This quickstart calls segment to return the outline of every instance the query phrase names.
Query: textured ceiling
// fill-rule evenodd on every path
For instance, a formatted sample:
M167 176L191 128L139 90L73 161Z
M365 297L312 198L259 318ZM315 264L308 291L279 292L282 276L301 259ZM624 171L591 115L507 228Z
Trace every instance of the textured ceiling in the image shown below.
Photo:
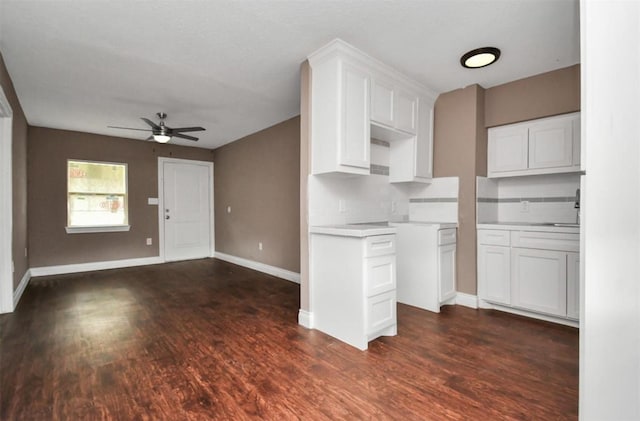
M60 0L56 1L0 0L0 49L30 125L144 139L144 132L109 129L107 125L146 128L140 117L155 118L156 111L168 112L168 126L203 126L198 147L214 148L299 114L299 66L306 56L336 37L342 39L440 93L476 83L487 87L579 63L579 17L577 0L465 0L389 1L385 0L325 1L318 0L242 1L220 0L198 1ZM502 56L496 64L483 69L469 70L459 66L459 56L468 50L488 44L502 49ZM174 143L194 146L194 142L173 140Z

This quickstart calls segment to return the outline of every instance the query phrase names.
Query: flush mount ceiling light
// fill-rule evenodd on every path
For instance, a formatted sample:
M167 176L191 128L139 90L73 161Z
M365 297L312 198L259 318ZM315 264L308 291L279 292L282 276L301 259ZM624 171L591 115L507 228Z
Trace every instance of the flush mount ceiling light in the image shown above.
M466 68L478 68L485 67L493 63L499 59L501 53L499 49L494 47L484 47L475 49L468 52L463 55L460 60L461 65Z

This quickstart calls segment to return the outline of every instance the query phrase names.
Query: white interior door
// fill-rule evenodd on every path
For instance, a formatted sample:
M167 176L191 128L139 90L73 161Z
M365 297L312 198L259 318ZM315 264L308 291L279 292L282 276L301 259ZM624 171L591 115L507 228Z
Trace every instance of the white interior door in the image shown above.
M211 163L206 163L179 161L165 161L162 166L163 192L163 206L162 210L164 230L164 256L166 261L174 261L201 258L211 256L212 232L212 178Z

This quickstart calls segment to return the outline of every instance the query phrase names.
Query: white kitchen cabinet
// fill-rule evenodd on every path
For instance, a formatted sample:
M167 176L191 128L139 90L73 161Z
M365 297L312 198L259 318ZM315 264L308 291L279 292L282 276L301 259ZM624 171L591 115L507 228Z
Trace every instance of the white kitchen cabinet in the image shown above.
M396 310L396 243L394 234L368 235L364 231L354 235L348 230L336 229L334 233L328 234L319 227L311 227L310 287L311 291L311 311L313 315L313 327L361 350L367 349L369 341L381 336L393 336L397 334ZM388 227L389 232L396 231Z
M512 291L512 297L511 304L516 307L564 317L567 317L567 270L566 253L559 251L517 248L512 248L512 271L511 275Z
M311 146L312 153L311 164L311 174L336 173L366 175L370 173L370 121L369 117L370 95L370 76L366 67L338 48L329 50L322 50L309 57L309 62L312 69L311 83L312 87Z
M381 78L374 77L371 81L371 115L370 113L371 122L376 122L389 127L395 127L394 98L394 88L392 82Z
M496 303L510 305L511 301L511 260L510 247L487 245L480 244L478 248L478 286L480 298Z
M435 312L440 312L440 307L445 304L452 303L456 296L456 231L455 224L445 224L410 222L392 224L397 230L397 298L398 302Z
M410 134L416 134L417 130L417 121L418 99L419 95L401 87L399 83L383 77L377 77L374 75L371 82L371 123L381 125Z
M580 171L580 113L573 113L514 124L489 128L488 133L488 177L503 177Z
M579 306L580 300L580 281L579 277L580 269L580 264L579 253L567 253L567 317L578 320L580 316L580 310Z
M481 307L496 308L507 311L512 311L563 323L579 319L579 234L577 228L558 228L539 226L526 227L522 225L480 224L478 232L478 295Z
M440 286L439 291L439 300L441 304L456 297L456 243L438 247L438 277Z

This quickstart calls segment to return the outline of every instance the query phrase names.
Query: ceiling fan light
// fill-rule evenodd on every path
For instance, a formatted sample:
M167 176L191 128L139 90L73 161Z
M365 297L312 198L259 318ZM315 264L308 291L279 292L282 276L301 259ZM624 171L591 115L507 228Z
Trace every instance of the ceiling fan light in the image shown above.
M493 63L499 59L501 53L499 49L494 47L483 47L468 52L463 55L460 60L461 65L466 68L479 68L487 66Z
M159 143L168 143L171 138L170 136L161 134L157 134L159 135L153 135L154 140Z

